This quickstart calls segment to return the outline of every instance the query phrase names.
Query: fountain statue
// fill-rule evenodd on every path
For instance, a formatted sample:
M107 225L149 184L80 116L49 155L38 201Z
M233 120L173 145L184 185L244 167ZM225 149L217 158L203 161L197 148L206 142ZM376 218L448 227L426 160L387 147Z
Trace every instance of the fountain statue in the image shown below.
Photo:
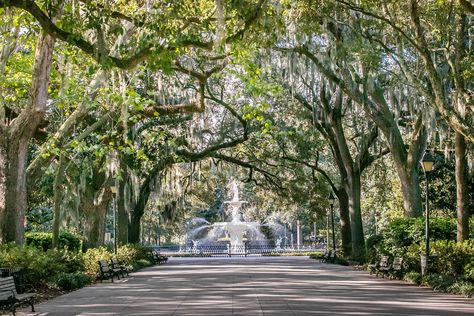
M244 243L246 234L250 231L257 231L259 234L258 228L260 224L256 222L247 222L243 221L240 209L242 205L246 201L241 201L239 197L239 188L237 183L234 179L231 183L232 191L233 195L232 200L223 202L226 204L228 204L231 210L231 222L216 222L211 225L214 231L219 230L226 232L228 236L230 244L229 249L230 253L242 253L245 251L245 247Z
M286 235L286 226L279 224L280 218L275 215L270 216L261 223L255 222L246 222L243 218L241 211L242 206L247 201L241 201L239 194L239 186L237 181L232 180L228 186L229 200L224 202L227 207L226 212L229 216L228 221L211 223L203 218L193 218L188 221L188 231L185 239L191 241L191 247L187 247L188 251L195 253L208 252L221 254L225 247L224 242L226 242L227 254L231 255L235 254L239 255L248 253L249 245L254 250L263 249L268 250L270 246L274 251L286 250L289 239ZM266 226L272 233L275 238L275 245L271 247L268 238L260 231L260 226Z

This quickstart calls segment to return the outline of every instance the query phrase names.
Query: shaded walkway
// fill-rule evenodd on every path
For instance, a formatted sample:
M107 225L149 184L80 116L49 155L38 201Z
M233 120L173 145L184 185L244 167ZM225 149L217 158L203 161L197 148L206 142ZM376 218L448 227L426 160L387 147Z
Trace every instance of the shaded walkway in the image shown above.
M123 283L103 283L82 289L38 305L36 315L454 315L474 315L474 301L450 295L435 293L430 290L412 286L400 281L391 281L370 276L364 272L341 266L321 263L304 257L251 257L235 259L222 258L218 259L202 258L170 259L168 264L145 269L135 273Z

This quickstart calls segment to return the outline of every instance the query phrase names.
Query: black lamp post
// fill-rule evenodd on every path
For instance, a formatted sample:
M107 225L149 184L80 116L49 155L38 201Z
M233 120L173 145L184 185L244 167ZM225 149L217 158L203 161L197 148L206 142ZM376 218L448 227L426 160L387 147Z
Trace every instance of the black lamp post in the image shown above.
M435 161L434 157L428 152L426 152L422 160L422 165L425 175L426 180L425 181L425 239L425 255L424 270L422 261L422 274L424 274L428 261L430 253L429 232L429 198L428 194L429 182L429 175L433 168Z
M334 208L335 198L331 191L331 193L328 198L329 202L330 202L331 210L332 231L332 244L334 252L336 250L335 237L334 220Z
M117 254L117 212L116 201L116 197L118 190L116 183L116 179L114 178L113 177L112 182L110 189L112 194L113 200L113 214L114 238L114 254Z

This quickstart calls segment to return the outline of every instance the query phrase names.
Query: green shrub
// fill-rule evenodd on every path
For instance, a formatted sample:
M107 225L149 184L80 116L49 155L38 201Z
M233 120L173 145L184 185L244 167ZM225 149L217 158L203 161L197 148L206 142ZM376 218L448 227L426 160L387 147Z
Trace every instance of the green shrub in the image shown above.
M45 251L52 248L52 232L25 232L25 243L39 248ZM82 242L80 238L73 234L66 231L61 231L59 237L59 248L62 249L66 248L72 251L80 252L82 246Z
M138 270L142 268L147 267L154 265L154 262L146 259L140 259L132 263L133 270Z
M382 248L381 250L381 245L383 241L383 236L379 234L377 235L373 235L368 237L366 241L366 250L367 262L371 263L373 264L378 262L380 257L380 252L385 253L385 252Z
M433 255L432 268L437 273L439 273L455 277L466 276L472 277L472 268L474 265L474 241L466 241L462 243L458 243L453 241L436 241L431 243L431 250Z
M23 275L25 283L31 284L35 288L49 286L53 283L63 290L70 290L82 287L90 282L90 278L96 276L99 271L98 261L103 260L110 261L114 254L105 248L94 248L88 249L86 253L74 252L67 249L58 250L52 249L45 251L41 247L29 245L19 248L12 244L0 245L0 266L8 268L15 267L24 267ZM128 245L118 248L117 259L123 263L136 269L153 265L153 261L150 257L150 252L148 248L136 245Z
M134 244L130 244L118 247L116 257L122 264L133 267L135 269L152 265L153 259L151 256L151 252L149 248ZM105 247L100 248L90 248L83 254L84 268L85 273L90 276L96 276L99 272L98 260L106 260L108 263L115 255ZM142 266L135 264L139 261L141 262Z
M471 259L471 261L465 265L464 270L464 277L469 280L473 282L474 282L474 263Z
M83 254L84 266L84 271L86 275L92 276L96 276L99 272L99 266L98 264L99 260L105 260L108 262L113 258L113 254L104 247L98 248L90 248Z
M447 292L450 287L454 284L455 280L453 277L446 275L442 274L432 273L433 274L428 274L423 277L422 280L422 284L425 285L432 287L435 291L446 292Z
M34 287L47 285L58 273L65 272L71 272L81 270L83 266L81 254L73 253L66 250L49 250L45 252L38 248L33 246L26 246L19 248L11 244L0 246L0 266L5 267L24 267L23 275L25 283L33 285Z
M55 284L61 289L70 291L76 289L81 288L85 286L90 283L90 277L80 272L71 273L67 273L63 272L57 275L55 280Z
M407 252L412 252L410 255L412 260L405 261L410 265L415 266L417 261L419 267L419 253L413 253L414 247L422 246L424 243L425 230L424 229L424 218L397 218L390 223L382 232L380 235L370 236L367 240L366 244L367 248L367 257L368 261L374 263L378 261L381 255L402 256L406 259ZM430 240L434 241L439 240L450 240L455 241L456 237L456 224L455 219L447 218L440 218L434 217L430 219Z
M467 297L471 297L474 296L474 283L466 281L456 281L455 283L451 285L448 289L449 292L456 294L462 295Z
M313 252L315 253L311 253L309 256L310 259L315 259L319 260L323 258L324 254L321 252Z
M413 244L421 244L424 240L425 232L425 228L424 218L398 218L393 221L387 226L383 232L383 241L378 242L380 249L384 254L403 255L409 246ZM449 218L441 218L434 217L430 219L430 240L449 240L456 241L456 224L455 219Z
M404 275L404 280L413 284L419 285L420 283L421 285L422 278L420 273L416 272L409 272Z
M347 266L349 265L349 261L346 259L345 258L336 256L334 263L337 264Z
M124 264L131 265L133 262L141 259L146 260L153 262L153 257L151 253L151 248L139 245L140 244L130 244L119 247L117 250L117 259Z

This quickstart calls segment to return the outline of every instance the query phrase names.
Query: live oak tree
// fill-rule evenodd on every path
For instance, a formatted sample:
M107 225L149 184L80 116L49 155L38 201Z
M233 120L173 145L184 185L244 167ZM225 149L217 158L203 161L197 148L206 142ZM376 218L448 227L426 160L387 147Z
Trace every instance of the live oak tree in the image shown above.
M126 7L113 6L85 1L63 1L42 3L34 1L6 1L0 1L0 9L18 15L28 12L39 24L42 29L38 39L28 104L14 115L13 120L2 111L2 123L1 130L2 140L0 178L1 198L0 214L2 221L1 242L14 241L20 245L23 240L23 217L26 207L26 156L29 143L35 132L42 122L48 109L48 86L55 40L60 40L80 50L95 60L103 68L117 67L123 69L132 69L144 61L156 67L172 68L173 61L190 50L200 50L212 52L215 47L240 40L248 29L258 20L266 1L238 3L225 5L218 1L220 16L215 18L213 14L217 4L213 1L204 2L197 8L199 16L195 16L196 7L187 5L186 0L179 3L168 2L155 7L151 3L129 2ZM195 104L185 105L177 111L199 111L202 99L203 82L207 77L196 78L201 84L201 96ZM115 41L124 34L128 34L126 41L118 43L118 52L112 49ZM176 112L175 107L166 106L152 112ZM18 28L12 28L12 39L18 35ZM205 60L213 54L204 54Z
M341 5L365 21L377 21L378 25L366 34L367 40L384 50L394 60L401 70L403 75L432 108L438 113L455 132L455 142L458 224L458 242L467 239L469 235L469 204L468 189L469 175L467 157L469 145L465 142L474 142L474 130L472 126L474 115L472 84L473 80L472 63L472 40L469 36L469 29L473 24L473 4L469 1L440 1L442 2L412 0L405 3L388 3L369 1L363 4L353 1L337 0ZM413 59L419 66L413 68Z

